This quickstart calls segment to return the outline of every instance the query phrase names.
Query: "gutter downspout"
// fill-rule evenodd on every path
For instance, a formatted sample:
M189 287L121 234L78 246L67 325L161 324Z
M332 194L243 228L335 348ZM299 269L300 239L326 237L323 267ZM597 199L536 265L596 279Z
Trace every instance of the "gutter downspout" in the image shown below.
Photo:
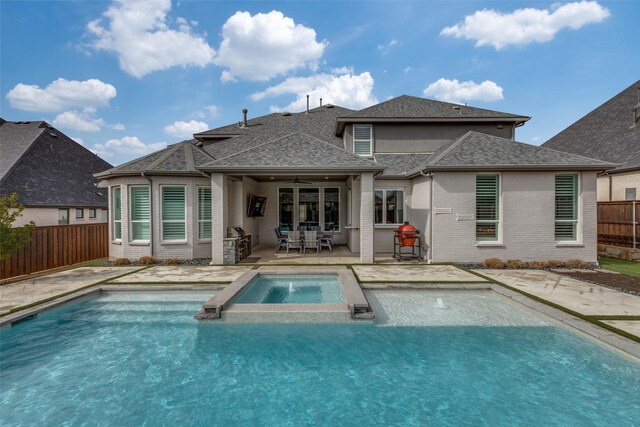
M150 213L149 211L150 216L149 220L150 232L149 240L150 248L150 256L155 256L154 245L154 241L153 237L154 233L153 220L152 222L153 214L153 182L151 178L145 174L147 173L142 171L141 176L149 182L149 207Z
M429 239L428 246L429 244L427 260L428 264L433 263L433 232L434 210L434 186L433 173L430 171L425 172L421 170L420 173L421 175L430 179L430 208L431 212L429 226Z

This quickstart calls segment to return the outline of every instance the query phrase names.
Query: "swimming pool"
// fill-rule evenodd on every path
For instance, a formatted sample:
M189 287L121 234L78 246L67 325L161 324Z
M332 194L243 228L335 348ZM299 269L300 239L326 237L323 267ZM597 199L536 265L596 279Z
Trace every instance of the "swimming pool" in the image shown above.
M0 332L0 422L4 425L205 425L295 425L313 423L320 425L631 425L640 421L640 365L491 292L443 291L378 291L366 293L378 316L373 323L313 324L231 324L195 321L191 315L212 293L109 293L78 301Z
M232 302L236 304L331 304L344 302L338 275L270 275L258 274Z

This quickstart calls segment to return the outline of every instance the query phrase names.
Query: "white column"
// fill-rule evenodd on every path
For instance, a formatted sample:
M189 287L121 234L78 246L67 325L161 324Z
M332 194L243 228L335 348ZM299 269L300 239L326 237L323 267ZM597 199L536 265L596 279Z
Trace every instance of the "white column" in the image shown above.
M374 263L374 178L371 172L361 173L360 211L360 259L361 263Z
M224 260L224 244L223 240L226 236L226 231L224 225L225 198L224 191L224 175L221 173L211 173L211 180L212 226L212 264L223 264Z

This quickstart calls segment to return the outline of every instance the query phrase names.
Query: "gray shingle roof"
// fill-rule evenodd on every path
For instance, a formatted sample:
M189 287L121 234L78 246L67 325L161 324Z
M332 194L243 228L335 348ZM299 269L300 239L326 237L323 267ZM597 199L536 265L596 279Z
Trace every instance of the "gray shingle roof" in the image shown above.
M477 132L468 132L450 145L445 146L434 153L427 163L413 171L414 175L420 170L428 169L439 170L472 170L485 169L502 170L509 169L530 170L543 169L566 170L602 170L611 168L616 166L607 162L536 146Z
M0 189L0 196L6 196L14 192L19 194L21 203L26 206L95 207L108 207L106 190L96 187L97 181L92 174L108 169L111 165L45 122L4 122L0 123Z
M310 171L362 171L366 170L377 171L384 169L373 161L347 152L342 148L303 133L294 133L250 148L211 162L201 168L208 171L226 171L230 170L239 171L279 171L304 169Z
M201 175L201 172L196 168L213 160L213 158L194 144L198 141L192 140L178 143L164 149L97 174L95 176L99 178L103 178L111 176L136 175L143 173L151 175L173 174L186 175Z
M498 118L522 120L526 121L530 117L479 108L405 95L397 97L361 110L342 116L341 119L364 118L450 118L454 119L467 118Z
M379 176L384 177L405 177L409 172L419 168L426 163L433 154L431 153L418 153L396 154L385 154L375 153L375 160L380 166L385 167L384 172Z
M638 88L640 84L639 80L553 137L543 144L544 147L567 152L579 154L619 164L620 166L610 172L615 172L640 168L640 122L632 127L632 110L635 106L640 109L638 102ZM640 110L637 117L640 119Z

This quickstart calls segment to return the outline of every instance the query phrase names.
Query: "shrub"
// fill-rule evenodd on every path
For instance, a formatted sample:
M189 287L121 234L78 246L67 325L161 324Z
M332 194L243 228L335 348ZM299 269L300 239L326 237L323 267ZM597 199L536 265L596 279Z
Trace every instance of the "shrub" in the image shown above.
M527 263L529 267L529 268L536 269L543 269L549 267L549 266L548 262L544 261L531 261Z
M583 260L579 259L571 259L567 261L566 265L571 268L576 268L583 269L588 267L589 263Z
M521 269L525 268L525 263L522 261L518 259L510 259L512 260L507 260L507 264L510 268L517 269Z
M165 259L163 263L165 265L178 265L179 263L179 259L177 258L168 258L170 259Z
M138 263L140 265L153 265L157 263L158 262L156 258L151 256L144 256L139 258Z
M131 263L129 259L125 258L118 258L114 260L112 264L114 266L121 266L130 265Z
M17 193L13 193L9 196L0 198L0 260L9 259L13 253L31 241L31 234L35 226L33 222L20 227L12 227L13 222L23 215L24 206L18 203L19 198Z
M549 260L548 263L549 267L554 268L562 268L566 267L566 263L564 261L554 260Z
M483 264L485 268L499 269L503 269L504 268L504 264L503 260L496 258L491 258L484 260Z

